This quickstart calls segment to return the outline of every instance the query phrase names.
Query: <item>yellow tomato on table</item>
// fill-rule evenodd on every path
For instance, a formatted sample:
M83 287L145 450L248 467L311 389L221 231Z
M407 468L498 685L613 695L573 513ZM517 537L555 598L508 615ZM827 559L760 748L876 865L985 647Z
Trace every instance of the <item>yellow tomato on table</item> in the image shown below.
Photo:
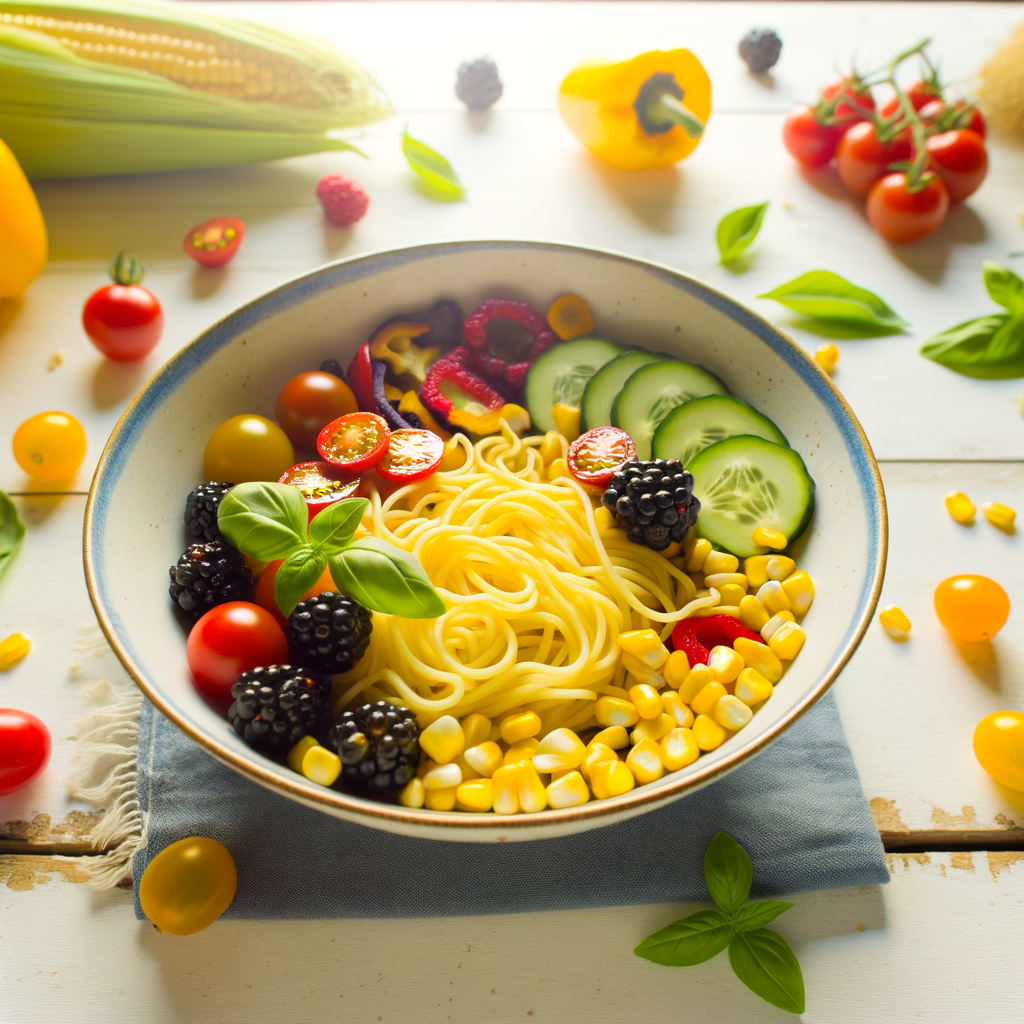
M940 583L935 591L934 602L937 615L944 628L957 640L969 642L978 642L992 638L1006 622L1010 609L1009 599L1005 591L998 583L984 576L967 574L950 577Z
M989 715L980 722L976 728L973 739L974 752L981 766L996 782L1013 790L1024 792L1024 712L1001 711Z

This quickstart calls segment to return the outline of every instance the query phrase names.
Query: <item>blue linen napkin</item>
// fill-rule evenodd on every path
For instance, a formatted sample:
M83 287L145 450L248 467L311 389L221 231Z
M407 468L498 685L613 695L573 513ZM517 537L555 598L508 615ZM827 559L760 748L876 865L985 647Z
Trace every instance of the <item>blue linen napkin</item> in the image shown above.
M753 857L753 898L888 882L889 875L880 838L869 811L831 693L827 695L777 741L725 778L666 807L618 824L562 838L498 844L452 843L408 838L336 819L267 791L218 763L145 701L141 717L138 754L140 799L146 819L145 844L132 861L137 916L142 919L137 884L150 860L170 843L195 834L215 838L230 849L239 872L239 890L225 918L268 919L453 916L673 902L710 902L702 872L703 852L720 829L735 837Z

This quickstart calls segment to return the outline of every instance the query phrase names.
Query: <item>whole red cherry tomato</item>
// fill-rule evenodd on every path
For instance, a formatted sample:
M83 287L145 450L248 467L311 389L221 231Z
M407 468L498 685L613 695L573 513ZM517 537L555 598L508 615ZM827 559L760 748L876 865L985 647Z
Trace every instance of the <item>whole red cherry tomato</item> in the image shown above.
M910 158L911 146L903 131L896 139L883 143L878 140L875 125L869 121L862 121L849 128L842 137L836 150L837 172L846 187L858 195L867 196L875 182L887 173L890 164Z
M960 100L950 106L940 99L935 99L921 108L920 115L926 124L939 126L941 130L968 129L974 131L984 140L988 128L979 109Z
M624 430L611 426L599 426L586 432L571 443L567 453L567 465L573 476L582 484L606 488L615 474L625 462L636 456L636 447L630 435Z
M916 111L920 111L928 104L941 97L941 91L935 83L927 81L916 81L902 89ZM899 98L894 95L884 104L880 111L882 117L890 117L899 107Z
M225 705L231 701L230 688L240 674L256 667L288 663L288 644L282 629L271 613L256 604L237 601L220 604L204 614L196 623L189 634L186 647L187 661L198 690L218 703Z
M810 167L824 166L831 160L844 130L842 126L824 126L816 118L813 108L804 104L793 107L789 112L783 126L783 141L790 154L803 165Z
M444 443L438 435L430 431L421 429L400 429L389 433L387 453L376 467L377 473L385 480L403 485L423 479L435 473L444 456Z
M110 275L114 283L99 289L91 295L83 307L82 318L84 329L96 347L107 357L116 361L130 361L141 359L155 347L161 337L164 319L160 303L151 293L140 285L143 275L142 265L136 257L128 255L122 250L115 258L110 268Z
M868 197L867 210L868 220L877 232L889 242L904 243L917 240L936 230L944 219L949 207L949 194L941 178L937 175L931 176L919 191L912 192L907 189L907 175L901 171L885 176L875 183Z
M377 465L384 457L388 451L389 429L384 418L374 413L364 412L354 412L342 416L328 424L321 430L317 440L317 449L322 459L349 476L356 476Z
M240 219L229 217L218 217L202 223L188 232L183 241L183 248L186 254L205 267L219 267L230 261L238 250L244 236L244 224Z
M334 374L317 371L298 374L285 384L278 396L275 408L275 418L297 449L304 451L315 451L318 434L325 425L345 414L357 411L358 406L356 398L349 386Z
M984 140L976 132L962 128L928 138L926 144L931 163L941 176L947 188L951 203L961 202L978 189L987 174L988 162Z
M850 124L866 118L867 114L875 111L875 102L869 90L855 79L837 73L825 83L821 95L823 100L832 100L841 95L848 101L841 102L835 107L834 116Z
M41 772L48 762L51 751L51 740L49 731L42 721L30 713L10 708L0 708L0 795L11 793L27 784Z

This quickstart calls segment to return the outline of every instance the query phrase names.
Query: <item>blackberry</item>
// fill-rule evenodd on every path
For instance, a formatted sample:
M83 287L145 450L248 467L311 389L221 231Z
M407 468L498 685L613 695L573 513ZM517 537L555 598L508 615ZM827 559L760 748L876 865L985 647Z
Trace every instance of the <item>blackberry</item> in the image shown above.
M367 647L372 629L372 616L370 611L353 600L338 593L324 592L298 603L289 620L292 626L289 642L289 656L294 662L311 670L328 674L343 673L352 668L363 656Z
M616 514L620 525L626 529L630 540L661 551L674 541L681 541L689 528L696 522L701 502L692 494L693 476L676 460L657 460L643 461L631 459L613 476L601 499L603 507Z
M741 39L738 45L738 53L753 74L764 74L777 63L782 50L782 41L773 29L752 29Z
M490 57L482 57L474 60L463 62L458 69L455 91L457 96L469 109L479 111L488 109L502 96L503 88L496 65Z
M333 375L344 381L345 379L345 373L339 362L333 359L326 359L319 367L320 372L328 373Z
M228 717L234 729L248 745L261 752L276 756L284 756L303 736L316 733L322 725L331 690L331 682L325 677L288 665L258 667L241 674L230 689L234 700L228 711Z
M211 481L194 489L188 496L185 507L184 520L190 536L199 540L213 541L221 537L217 522L217 517L219 505L224 496L234 485L229 483Z
M404 707L397 707L384 701L365 704L352 711L344 711L328 733L327 745L336 750L343 764L342 779L355 787L371 793L379 793L406 784L416 775L419 759L419 727L412 712Z
M251 601L254 589L251 572L240 553L220 537L207 543L196 543L187 548L176 564L170 568L170 598L183 610L196 619L215 606L230 601Z

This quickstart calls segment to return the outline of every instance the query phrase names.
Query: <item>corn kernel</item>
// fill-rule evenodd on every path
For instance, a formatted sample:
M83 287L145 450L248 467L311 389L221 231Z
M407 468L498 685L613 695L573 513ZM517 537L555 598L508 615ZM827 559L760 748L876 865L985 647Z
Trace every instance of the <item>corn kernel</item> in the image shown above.
M951 491L946 494L944 501L945 508L954 520L961 524L970 524L974 518L977 509L972 501L961 491Z
M726 585L736 585L746 592L748 581L745 574L737 572L719 572L721 573L705 574L705 588L714 588L719 590Z
M623 794L632 790L637 785L633 774L624 762L617 759L613 761L605 761L594 765L590 780L591 786L596 799L605 799Z
M615 750L603 743L592 742L587 749L586 754L580 766L580 772L586 780L590 779L594 766L604 761L617 761L618 757Z
M692 573L701 572L706 559L713 549L710 541L704 538L700 538L694 544L692 554L686 559L686 571Z
M715 615L727 615L734 618L739 618L739 606L727 606L723 604L719 604L711 607L702 607L695 610L691 615L692 618L709 617ZM697 596L706 596L698 594Z
M516 766L517 776L517 788L519 807L525 813L534 813L544 810L547 805L547 795L545 787L532 763L528 762L521 762Z
M639 719L639 713L633 703L616 697L603 696L598 699L595 706L595 716L599 724L603 726L623 726L627 728L632 727Z
M567 728L558 728L547 734L540 742L534 753L533 760L534 767L538 772L545 773L577 768L583 760L587 750L575 732Z
M671 653L663 668L664 677L668 686L674 689L678 689L688 675L690 668L687 656L683 650L676 650Z
M614 750L618 750L627 747L629 744L628 734L626 728L622 726L611 726L600 731L592 738L588 747L600 743Z
M784 556L777 555L770 556L766 568L769 579L780 583L795 571L796 565L794 559Z
M699 749L706 752L714 750L724 742L727 737L727 733L712 717L702 714L697 717L692 728L694 739Z
M909 633L912 627L909 618L902 609L895 605L889 605L882 610L879 615L879 621L887 633L895 639L901 639Z
M400 791L398 795L398 800L401 805L405 807L414 809L423 808L425 801L425 788L420 778L414 778L404 787Z
M643 629L621 633L618 639L619 645L623 652L628 653L654 670L660 669L670 655L657 632L652 629Z
M719 682L725 684L735 680L744 666L744 662L741 656L731 647L723 645L715 646L710 652L708 659L708 667L714 679Z
M552 409L552 418L559 433L570 443L577 439L580 433L580 409L558 402Z
M618 528L616 516L609 510L603 507L599 507L594 514L596 527L600 533L605 533Z
M564 443L558 431L549 431L544 436L538 450L544 466L549 466L553 460L563 455L564 451L563 445Z
M634 745L646 738L658 741L676 726L676 722L672 716L664 712L656 718L650 719L642 719L633 730L630 737Z
M465 747L465 737L461 726L455 718L449 715L444 715L425 728L420 735L420 745L430 758L440 764L446 764L462 753Z
M656 671L648 667L645 663L625 652L621 652L621 661L626 670L637 682L649 685L656 689L664 687L665 683L664 677Z
M549 481L553 481L559 478L566 477L571 477L566 460L563 458L555 458L547 468L547 476Z
M541 731L542 721L535 711L526 711L505 717L500 724L501 736L502 740L509 744L514 744L522 740L536 736Z
M456 807L460 810L475 812L486 812L492 809L494 801L494 787L491 778L481 778L464 782L457 787L456 794Z
M774 556L768 555L758 555L745 558L743 564L743 570L748 579L748 586L752 588L758 588L768 581L767 567L768 563Z
M809 609L814 599L815 591L813 581L807 572L800 570L793 573L781 581L782 589L790 601L794 614L801 619Z
M458 767L460 769L463 781L470 781L481 777L481 773L477 772L465 759L464 753L456 758L451 764Z
M646 684L638 684L629 689L629 696L640 717L644 719L652 719L661 714L663 710L659 692L653 687Z
M25 633L12 633L0 642L0 671L6 671L12 668L28 654L30 647L30 639Z
M773 689L772 683L761 673L757 669L749 667L743 670L737 680L734 695L747 706L753 706L762 702L772 695Z
M770 580L758 589L756 597L769 614L773 615L781 611L788 611L792 610L791 602L782 587L780 581Z
M680 727L674 729L661 739L660 746L660 755L664 768L669 771L675 771L687 766L698 759L700 751L691 729L687 727Z
M663 557L670 560L676 557L682 549L681 543L677 541L672 541L663 549L660 552Z
M531 760L536 749L540 742L534 738L528 738L510 746L503 757L503 765L517 764L525 760Z
M792 660L797 657L806 639L806 634L802 627L794 623L783 623L769 641L769 648L782 660Z
M749 706L734 695L726 695L716 705L712 714L715 721L724 728L731 731L737 731L749 723L753 715Z
M702 569L705 576L725 573L732 574L737 573L739 566L739 558L727 552L711 550L706 557Z
M584 804L590 800L590 793L586 782L578 771L571 771L560 778L551 782L546 788L547 802L552 808L557 809Z
M774 529L763 526L759 526L753 532L752 541L757 545L775 550L782 550L788 545L788 539L782 533Z
M518 764L508 764L495 771L492 777L493 789L493 808L496 814L510 815L518 813L519 809L518 790Z
M342 770L342 763L337 754L317 744L308 748L301 761L301 773L309 780L324 786L330 786L338 779Z
M478 713L473 713L465 718L461 723L464 735L465 748L472 747L483 743L488 740L492 725L491 720Z
M691 669L686 678L679 688L678 693L681 701L685 704L691 704L694 697L713 681L714 677L706 664L697 664Z
M762 638L767 645L771 638L775 633L784 623L791 622L795 622L795 617L791 611L781 611L774 615L762 628L760 632Z
M986 502L981 506L984 516L992 525L1005 532L1010 533L1014 532L1015 526L1015 510L1005 505L991 502Z
M826 373L831 374L837 365L841 353L835 344L829 343L817 347L813 359Z
M682 702L677 692L669 691L662 694L662 702L665 714L672 718L674 727L690 728L694 718L693 712Z
M724 584L718 588L722 605L738 608L742 600L747 593L745 588L735 584Z
M503 755L500 747L495 742L487 741L469 748L464 753L464 758L471 768L482 776L490 778L503 762Z
M721 682L713 680L704 687L693 699L690 703L691 709L696 716L710 714L720 698L728 693Z
M741 636L734 643L734 648L743 660L746 666L754 669L772 683L778 682L782 675L782 667L780 661L767 645Z
M318 745L317 740L313 737L308 735L301 738L289 751L287 757L287 762L290 768L298 774L302 774L302 760L306 753L313 747Z
M455 763L442 764L427 772L422 779L424 786L428 792L435 789L442 789L455 788L463 782L461 768Z
M456 800L457 786L444 789L425 789L425 805L428 809L438 811L450 811L454 809Z
M739 617L741 622L750 629L757 632L767 623L770 617L767 612L754 595L747 595L739 602Z
M661 760L660 747L656 741L649 739L645 739L633 746L626 758L625 763L639 785L647 784L657 780L664 774L664 766Z

